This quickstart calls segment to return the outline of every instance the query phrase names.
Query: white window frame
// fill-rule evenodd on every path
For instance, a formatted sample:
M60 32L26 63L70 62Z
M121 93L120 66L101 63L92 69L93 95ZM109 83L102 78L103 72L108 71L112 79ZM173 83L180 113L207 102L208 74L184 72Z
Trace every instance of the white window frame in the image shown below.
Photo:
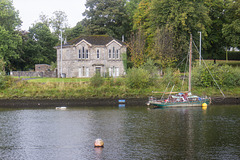
M79 51L78 58L81 59L81 49L79 49Z
M86 72L86 77L89 77L89 67L86 67L86 71L85 74Z
M109 77L113 76L112 75L112 68L109 68Z
M85 49L83 45L82 50L82 59L85 59Z
M82 77L82 67L80 67L79 70L79 77Z
M117 48L116 53L116 58L119 59L119 52L120 52Z
M98 48L96 49L97 59L100 59L101 55L100 57L100 49Z
M113 52L112 58L115 59L115 47L113 47L113 51L112 54Z
M109 59L111 59L111 49L109 49L108 52L109 55L108 56Z
M116 72L115 70L115 76L118 77L119 77L119 68L117 67L115 67Z
M86 59L89 59L89 51L90 50L86 49Z

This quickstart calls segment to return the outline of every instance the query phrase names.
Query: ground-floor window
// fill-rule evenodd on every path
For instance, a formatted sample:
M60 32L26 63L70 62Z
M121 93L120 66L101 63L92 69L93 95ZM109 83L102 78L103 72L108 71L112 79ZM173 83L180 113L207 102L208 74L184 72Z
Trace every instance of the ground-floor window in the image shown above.
M79 77L89 77L89 69L90 68L86 67L83 66L79 68Z
M112 75L112 68L109 68L109 77L113 76Z
M111 76L113 76L113 77L118 77L119 76L119 68L118 67L113 67L113 69L111 68L112 71L111 71ZM110 70L109 70L109 76L110 76ZM110 68L109 68L110 69Z

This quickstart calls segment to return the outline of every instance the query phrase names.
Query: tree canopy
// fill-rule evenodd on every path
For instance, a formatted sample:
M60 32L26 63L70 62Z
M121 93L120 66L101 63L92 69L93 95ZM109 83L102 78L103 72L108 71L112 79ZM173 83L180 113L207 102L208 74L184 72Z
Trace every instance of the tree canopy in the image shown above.
M13 60L17 59L19 56L16 51L18 47L22 40L20 35L19 34L16 30L21 24L21 20L20 20L18 11L16 11L12 3L12 1L8 0L0 0L0 59L1 59L6 63L5 66L7 71L9 71L10 70L12 65L11 62Z
M183 0L179 1L171 0L87 0L85 5L87 10L82 14L86 17L75 26L69 29L67 15L62 11L57 11L53 12L53 16L50 18L42 13L39 17L39 21L34 24L28 31L20 31L19 28L21 24L18 11L15 10L11 0L0 0L0 60L4 61L7 70L16 69L26 70L33 67L35 63L50 63L56 61L56 52L53 48L59 40L60 31L63 30L63 36L69 40L73 39L81 35L99 35L106 34L118 39L121 39L124 34L128 49L128 60L132 63L134 67L140 67L145 64L150 58L156 67L163 68L176 65L187 54L189 45L189 35L192 34L195 44L199 45L199 30L202 34L202 57L207 58L216 59L225 53L226 48L235 47L240 48L240 0L207 0L195 1ZM195 49L194 56L198 58L198 53Z
M126 12L125 5L125 1L123 0L87 0L85 5L86 7L86 11L82 14L86 17L83 21L83 25L86 29L87 33L92 34L107 34L120 39L125 33L127 31L128 27L128 18Z

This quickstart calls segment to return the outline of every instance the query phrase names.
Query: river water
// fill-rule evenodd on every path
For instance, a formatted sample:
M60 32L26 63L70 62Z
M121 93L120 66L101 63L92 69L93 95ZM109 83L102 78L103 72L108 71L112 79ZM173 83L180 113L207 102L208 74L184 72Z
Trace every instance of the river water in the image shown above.
M66 111L55 110L55 107L42 109L0 109L0 159L7 160L103 160L164 159L240 159L240 106L209 106L205 111L201 108L173 108L148 110L146 106L124 107L69 107ZM94 148L94 141L98 138L102 138L104 142L104 148Z

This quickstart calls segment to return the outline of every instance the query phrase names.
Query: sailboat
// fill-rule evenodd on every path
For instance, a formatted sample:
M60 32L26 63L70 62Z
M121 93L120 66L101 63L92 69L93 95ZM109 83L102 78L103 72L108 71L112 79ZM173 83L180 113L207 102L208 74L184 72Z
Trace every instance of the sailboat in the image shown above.
M211 98L209 97L200 97L196 95L192 95L191 92L191 82L192 58L192 33L190 36L190 45L189 64L189 82L188 91L186 92L172 92L172 91L174 87L173 85L171 92L167 93L169 94L168 98L164 100L162 99L159 100L153 97L150 97L148 102L147 105L152 105L155 107L153 108L171 107L197 107L209 105L211 102ZM176 95L171 95L174 94Z

